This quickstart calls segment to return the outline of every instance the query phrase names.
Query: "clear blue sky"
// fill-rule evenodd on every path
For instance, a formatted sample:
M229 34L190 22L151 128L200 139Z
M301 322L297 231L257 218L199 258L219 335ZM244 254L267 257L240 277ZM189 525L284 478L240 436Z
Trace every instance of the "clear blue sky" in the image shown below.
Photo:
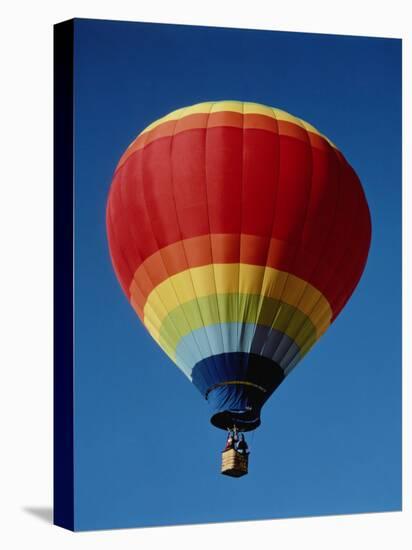
M78 530L398 510L401 506L401 44L399 40L145 24L75 20L75 216L75 332L75 523ZM113 170L126 145L149 123L172 110L200 101L231 99L259 102L284 109L310 122L337 144L360 176L372 214L372 246L366 270L355 293L335 323L263 407L262 426L249 438L252 453L249 475L237 480L219 474L224 433L210 426L208 404L150 338L121 291L110 262L105 229L105 207Z

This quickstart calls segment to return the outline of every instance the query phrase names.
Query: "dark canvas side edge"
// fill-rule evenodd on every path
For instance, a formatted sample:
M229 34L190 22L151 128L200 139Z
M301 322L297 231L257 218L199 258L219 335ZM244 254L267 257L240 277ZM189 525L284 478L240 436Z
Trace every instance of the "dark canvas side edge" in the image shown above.
M53 202L54 210L54 339L54 454L53 458L54 468L53 523L74 531L74 438L73 434L74 420L73 398L74 392L73 351L73 210L73 117L74 21L70 20L54 25L54 198Z

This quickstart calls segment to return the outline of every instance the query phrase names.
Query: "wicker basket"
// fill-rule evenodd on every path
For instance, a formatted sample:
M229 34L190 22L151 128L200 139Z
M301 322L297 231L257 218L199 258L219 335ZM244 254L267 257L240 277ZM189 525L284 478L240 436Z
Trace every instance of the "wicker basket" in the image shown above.
M234 449L228 449L222 452L222 463L221 472L222 474L234 477L240 477L248 473L248 454L241 454Z

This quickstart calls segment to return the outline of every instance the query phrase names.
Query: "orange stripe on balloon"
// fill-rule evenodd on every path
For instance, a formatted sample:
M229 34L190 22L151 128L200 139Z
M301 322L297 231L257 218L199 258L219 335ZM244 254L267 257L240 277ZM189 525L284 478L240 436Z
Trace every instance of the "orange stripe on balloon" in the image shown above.
M309 130L300 125L289 121L281 120L276 120L275 118L259 114L244 114L227 111L213 113L200 113L189 115L178 120L170 120L155 126L151 131L141 133L123 155L118 164L116 170L120 168L133 153L147 145L158 139L194 129L225 127L232 127L248 129L266 130L280 135L291 137L307 142L309 141L312 146L321 149L330 149L331 147L327 140L320 135Z
M157 286L170 277L188 269L213 264L225 264L238 263L261 266L266 266L285 271L299 277L300 273L293 269L296 259L294 246L278 239L249 235L217 234L211 234L187 239L174 243L159 250L146 259L138 268L135 273L129 289L130 294L134 296L134 306L143 311L148 296Z

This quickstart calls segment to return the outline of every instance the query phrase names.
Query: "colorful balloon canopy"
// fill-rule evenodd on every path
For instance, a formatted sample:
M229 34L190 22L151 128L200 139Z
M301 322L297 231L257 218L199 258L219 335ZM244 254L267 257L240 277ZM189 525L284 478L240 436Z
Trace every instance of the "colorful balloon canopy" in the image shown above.
M357 175L334 144L309 124L281 110L254 103L233 101L219 101L199 104L175 111L151 124L135 139L122 156L115 172L107 206L107 229L112 262L120 283L130 303L154 339L213 406L212 424L224 429L235 424L242 430L255 429L260 423L260 410L266 400L328 328L349 299L363 272L370 244L371 232L369 209Z

